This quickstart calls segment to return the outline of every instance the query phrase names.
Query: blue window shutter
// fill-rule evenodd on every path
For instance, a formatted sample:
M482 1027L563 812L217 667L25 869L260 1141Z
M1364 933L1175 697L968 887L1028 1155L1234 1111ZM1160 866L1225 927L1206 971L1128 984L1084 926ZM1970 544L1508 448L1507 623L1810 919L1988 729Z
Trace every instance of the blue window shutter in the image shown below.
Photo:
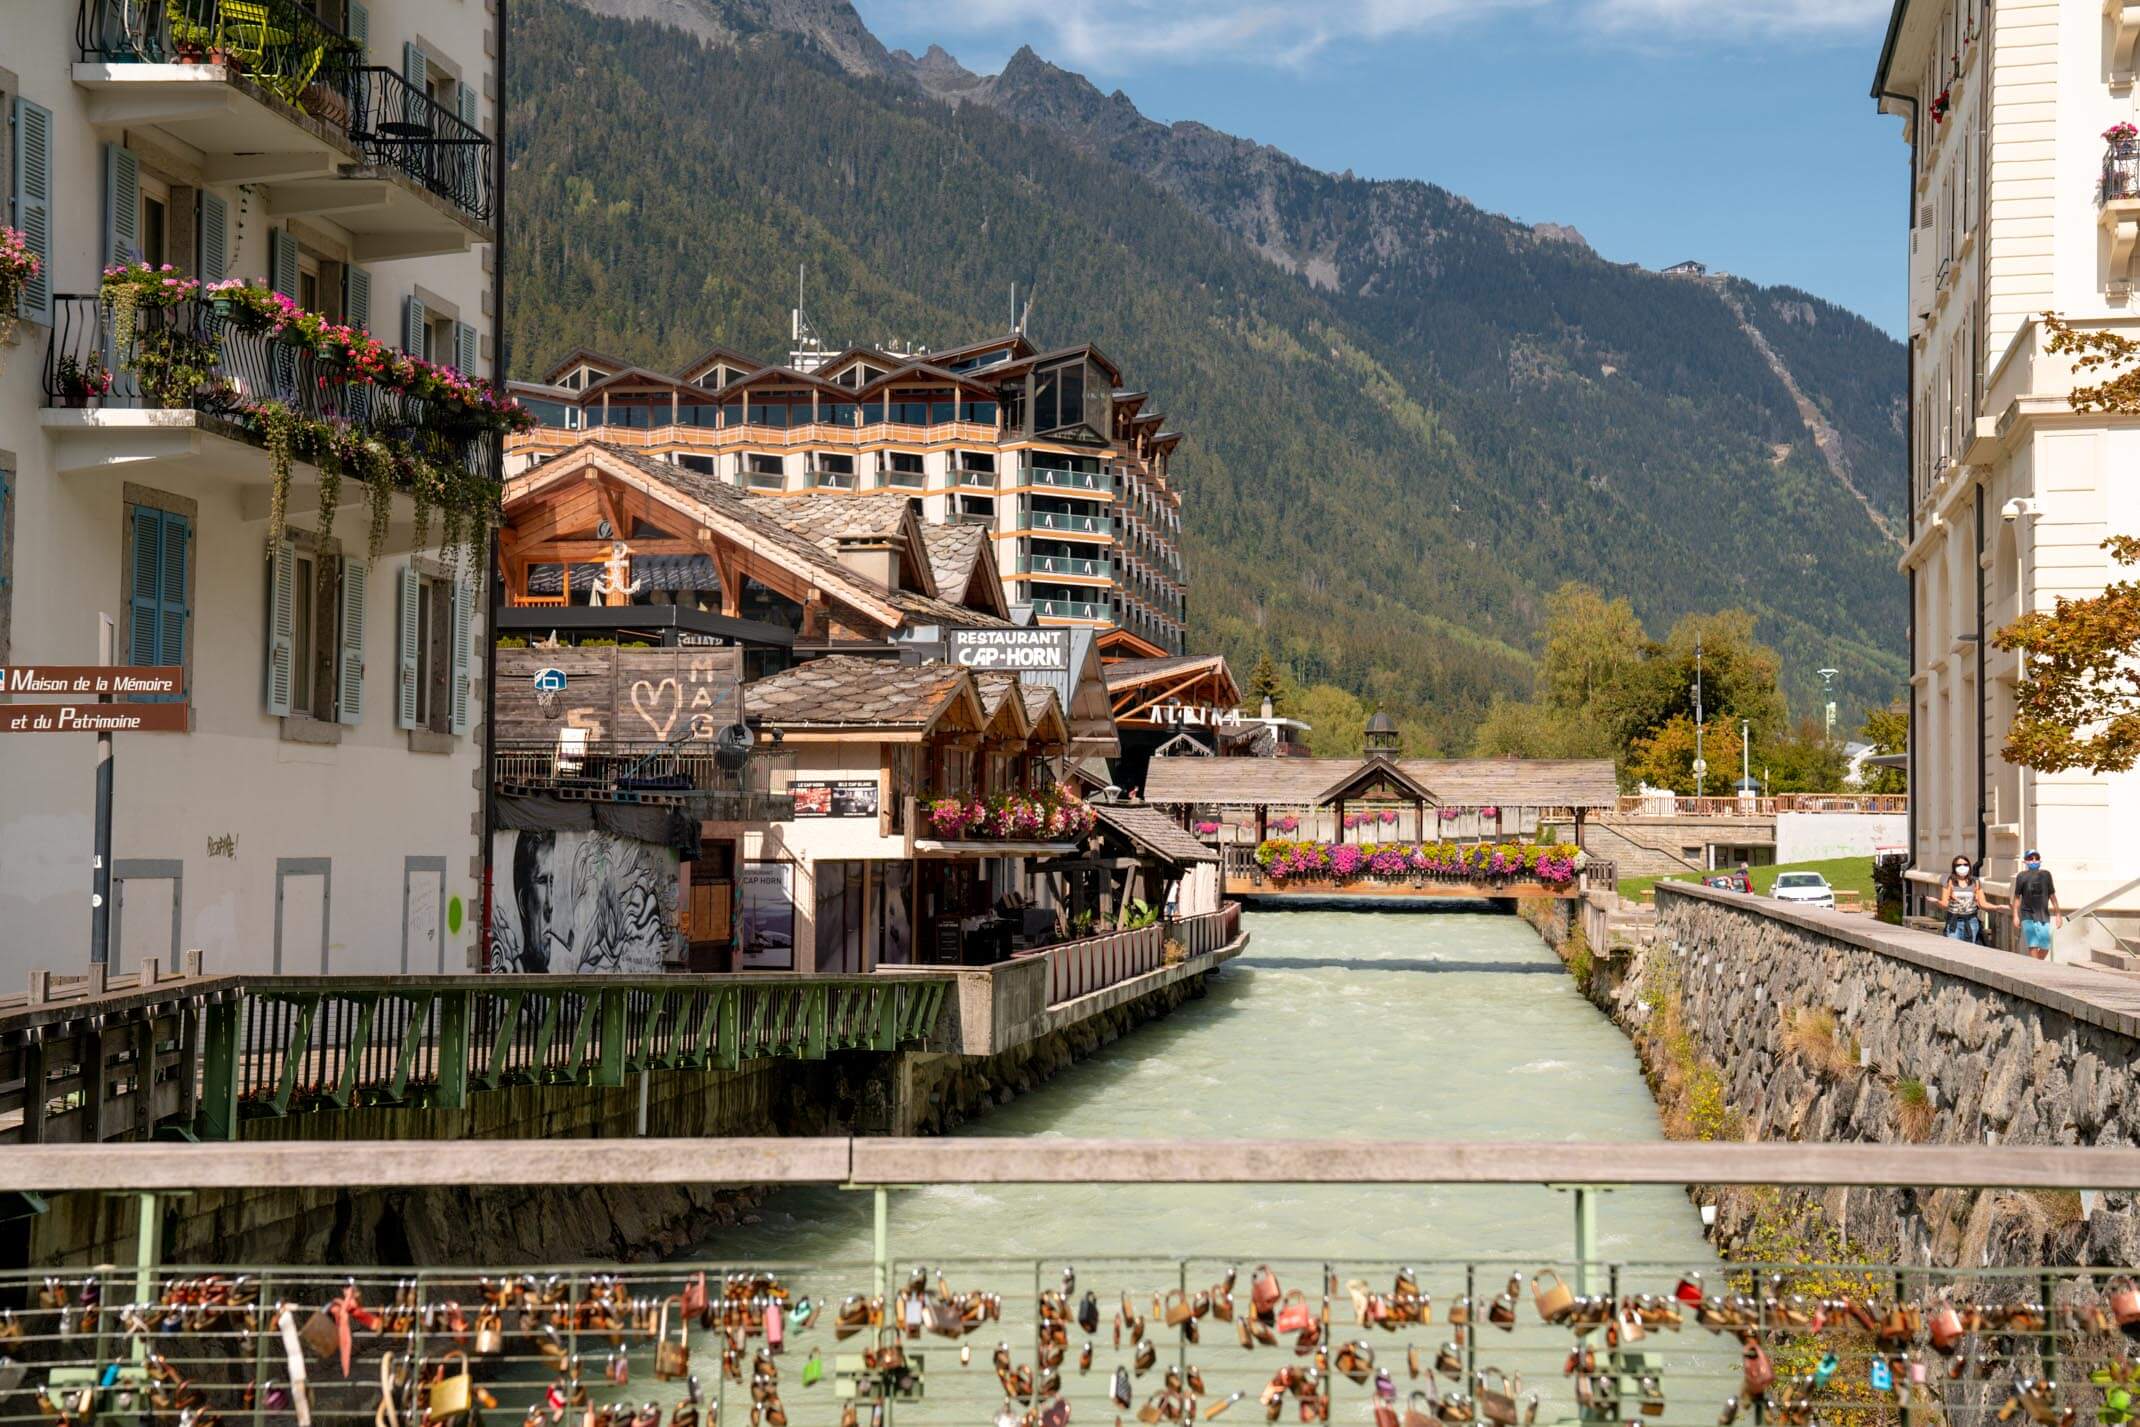
M299 255L296 241L286 228L274 228L269 231L270 257L269 287L294 301L299 291Z
M450 672L450 731L456 735L465 734L470 727L472 690L470 667L473 642L471 624L474 587L468 580L460 579L452 583L449 611L452 626L448 642L452 664Z
M423 49L412 42L404 42L403 77L410 91L404 95L404 118L412 122L425 124L429 128L429 57Z
M336 715L339 722L348 725L361 724L363 708L363 648L365 637L368 563L360 559L344 559L342 566L342 589L339 628L336 691Z
M228 275L229 258L228 241L228 213L226 200L203 189L199 194L198 253L197 274L204 283L223 281Z
M140 257L138 160L119 144L107 142L104 146L104 169L105 175L103 260L106 266L133 261Z
M160 601L162 586L162 513L151 507L136 505L132 512L132 565L129 594L128 664L142 666L157 664L161 636Z
M397 645L397 695L396 722L399 729L417 728L418 691L417 680L423 674L418 665L419 637L420 577L413 564L404 564L400 568L398 578L399 587Z
M49 325L52 321L52 117L50 111L19 97L14 103L14 187L12 197L13 226L23 232L27 247L40 259L40 275L25 285L19 299L19 315L26 320Z
M456 321L453 365L462 375L474 377L479 359L479 345L475 328L471 324Z
M345 286L344 319L349 325L368 330L371 318L371 299L372 277L367 269L350 264L345 269Z
M356 46L356 63L360 65L367 63L367 55L369 22L368 9L360 0L348 0L346 19L346 35Z
M294 670L295 617L295 582L297 575L293 541L285 540L277 544L270 563L269 603L264 687L267 712L272 715L287 715L291 713Z
M187 604L188 571L190 559L190 520L185 516L170 512L162 512L163 532L159 610L160 636L157 662L168 665L182 665L185 659L189 612Z
M471 85L465 82L458 86L457 94L458 114L460 119L472 128L478 128L479 108L479 100L477 90Z
M421 299L412 293L404 300L402 343L404 351L414 357L427 358L426 343L428 316L426 306Z

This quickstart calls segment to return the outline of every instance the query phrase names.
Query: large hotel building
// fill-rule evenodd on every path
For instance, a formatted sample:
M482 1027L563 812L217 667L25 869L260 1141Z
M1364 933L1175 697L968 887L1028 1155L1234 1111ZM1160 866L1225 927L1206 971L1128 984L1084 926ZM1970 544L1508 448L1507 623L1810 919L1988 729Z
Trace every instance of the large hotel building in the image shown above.
M1011 602L1031 605L1037 623L1122 631L1149 649L1115 638L1124 653L1179 654L1184 648L1186 612L1179 495L1167 478L1168 461L1179 440L1144 392L1125 389L1115 363L1091 345L1044 351L1015 334L947 351L902 354L861 347L827 354L806 343L781 366L716 347L674 374L646 371L581 349L554 364L539 383L515 383L513 390L540 418L541 426L508 442L508 468L516 471L593 437L769 497L904 493L926 525L971 524L987 534ZM590 591L569 590L572 602L585 602Z

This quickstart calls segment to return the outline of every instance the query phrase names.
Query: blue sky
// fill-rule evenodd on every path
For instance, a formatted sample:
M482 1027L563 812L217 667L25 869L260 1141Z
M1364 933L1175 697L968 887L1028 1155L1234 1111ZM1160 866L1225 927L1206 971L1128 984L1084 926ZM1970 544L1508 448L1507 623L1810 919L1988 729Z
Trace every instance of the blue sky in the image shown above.
M862 17L888 45L918 53L935 41L977 72L994 72L1021 42L1108 90L1121 88L1154 119L1194 119L1274 145L1321 169L1435 181L1496 212L1572 224L1608 259L1656 266L1689 257L1763 283L1790 283L1858 311L1893 333L1902 327L1906 156L1897 120L1876 115L1866 94L1888 6L1880 0L1578 0L1095 0L855 0Z

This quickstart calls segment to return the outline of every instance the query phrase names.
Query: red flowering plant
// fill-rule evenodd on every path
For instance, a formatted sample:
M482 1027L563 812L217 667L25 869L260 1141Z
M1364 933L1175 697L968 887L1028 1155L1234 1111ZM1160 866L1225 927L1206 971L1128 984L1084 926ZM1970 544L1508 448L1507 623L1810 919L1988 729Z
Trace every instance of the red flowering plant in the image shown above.
M2111 126L2103 132L2102 138L2113 147L2122 147L2132 144L2136 139L2140 139L2140 127L2136 127L2133 123L2122 121Z
M42 270L41 258L30 248L26 234L0 223L0 345L12 339L17 323L17 314L22 293Z
M1941 90L1928 107L1928 112L1935 125L1942 123L1951 111L1952 102L1951 87Z
M1337 843L1275 839L1259 844L1255 856L1265 875L1275 884L1312 881L1340 884L1362 879L1411 882L1458 881L1504 886L1515 883L1535 883L1554 889L1568 887L1576 878L1575 848L1565 844Z

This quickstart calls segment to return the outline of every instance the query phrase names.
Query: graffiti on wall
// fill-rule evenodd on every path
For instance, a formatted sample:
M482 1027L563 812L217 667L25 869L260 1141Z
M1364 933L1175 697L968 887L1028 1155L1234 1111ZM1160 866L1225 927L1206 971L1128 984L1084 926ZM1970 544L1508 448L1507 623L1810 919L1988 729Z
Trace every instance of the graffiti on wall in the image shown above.
M666 961L680 954L678 909L679 863L675 850L602 831L519 830L498 832L494 863L502 886L494 908L490 967L495 973L660 975Z

